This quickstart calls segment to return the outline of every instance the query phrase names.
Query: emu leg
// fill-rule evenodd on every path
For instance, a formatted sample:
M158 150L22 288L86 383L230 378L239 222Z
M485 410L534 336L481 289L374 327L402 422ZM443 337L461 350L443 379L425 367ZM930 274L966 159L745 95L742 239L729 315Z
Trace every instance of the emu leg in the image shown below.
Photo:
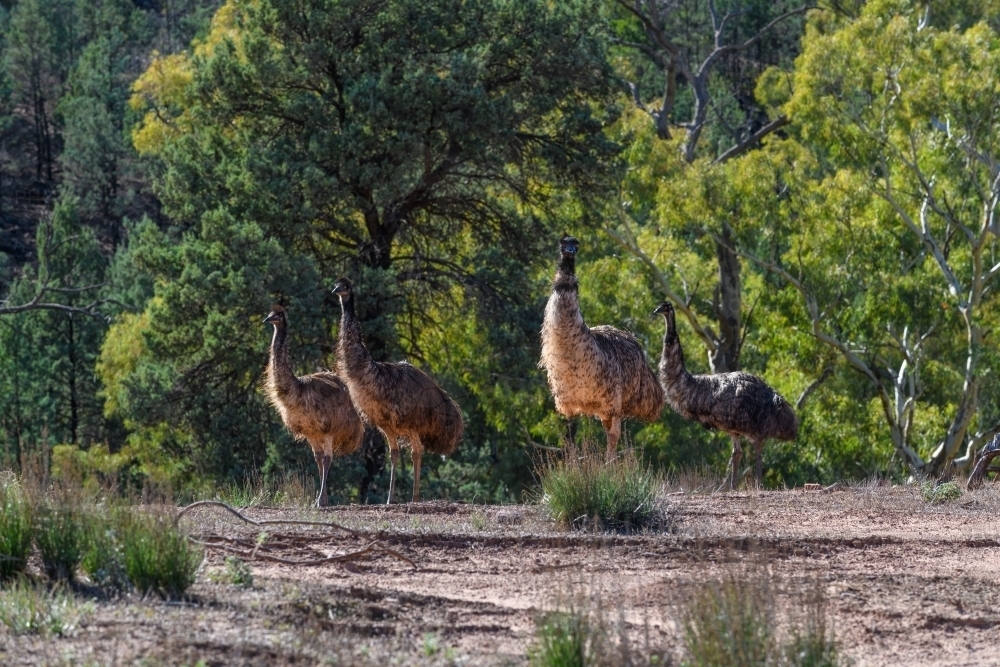
M607 448L606 461L611 461L615 455L617 446L621 433L621 419L617 417L606 419L602 419L602 424L606 432Z
M727 475L726 479L716 491L722 491L727 485L730 490L735 490L738 481L739 467L742 455L742 449L739 441L740 435L729 433L733 446L731 458L727 470Z
M315 502L315 507L324 507L328 506L327 489L327 477L329 468L332 460L332 456L314 449L314 458L317 464L320 477L320 489Z
M762 450L763 440L752 440L755 451L755 482L758 489L762 489Z
M390 480L389 491L387 500L387 504L392 504L394 497L396 471L400 463L400 454L398 442L395 436L387 436L387 440L390 448Z
M423 447L418 437L411 437L411 455L413 466L413 481L412 502L419 502L419 492Z

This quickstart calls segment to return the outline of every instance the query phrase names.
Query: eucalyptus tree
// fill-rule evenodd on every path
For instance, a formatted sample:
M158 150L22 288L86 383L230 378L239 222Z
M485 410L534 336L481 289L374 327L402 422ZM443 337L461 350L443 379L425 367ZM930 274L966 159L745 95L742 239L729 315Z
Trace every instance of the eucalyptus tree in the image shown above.
M992 369L984 335L996 323L999 237L1000 159L996 147L1000 138L1000 94L994 84L1000 74L1000 35L988 24L966 15L962 24L946 20L939 26L925 3L885 0L868 3L855 20L819 19L810 26L794 76L791 96L784 109L794 120L794 132L829 174L827 196L848 184L872 199L859 213L885 228L896 240L879 268L885 282L872 281L868 288L889 295L916 279L920 289L911 292L909 308L869 310L879 325L851 340L831 333L829 326L848 303L843 292L830 292L825 300L812 286L823 280L819 274L803 269L799 247L779 259L750 257L800 292L807 306L809 327L820 341L836 350L874 386L896 451L910 470L938 475L953 462L962 469L971 465L978 448L1000 428L997 414L983 414L979 387ZM921 452L910 440L910 427L919 411L931 409L920 374L929 359L939 366L936 375L951 378L942 390L947 411L933 447Z

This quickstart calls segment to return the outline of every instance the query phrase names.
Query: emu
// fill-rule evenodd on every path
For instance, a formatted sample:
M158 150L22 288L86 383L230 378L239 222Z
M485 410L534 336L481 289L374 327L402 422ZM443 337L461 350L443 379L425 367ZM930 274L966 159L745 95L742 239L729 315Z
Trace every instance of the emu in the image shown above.
M647 422L658 419L664 403L664 392L646 360L642 347L633 334L606 325L587 327L579 308L579 286L575 271L575 258L579 247L578 240L568 235L559 241L559 262L546 308L541 333L541 356L539 367L546 369L548 384L554 397L557 411L569 419L577 415L597 416L601 421L607 435L607 460L613 458L621 432L621 419L634 418Z
M451 454L462 436L464 425L459 406L427 374L406 362L391 363L374 361L364 344L359 321L356 316L352 282L346 278L340 278L332 291L340 298L342 315L338 336L338 372L346 384L352 400L365 421L383 432L390 449L391 465L388 504L393 502L396 470L400 460L399 440L404 439L410 446L413 465L413 502L419 501L421 460L424 452L441 455Z
M265 388L268 399L277 409L285 425L297 440L305 439L311 447L320 474L320 489L315 502L316 507L327 507L327 476L333 457L351 454L361 446L363 425L352 403L346 386L333 372L321 372L301 377L294 376L289 358L287 339L288 326L286 309L277 304L263 322L273 324L274 329L265 381Z
M798 426L796 415L788 402L761 379L745 372L734 372L711 375L692 375L686 369L679 337L676 330L675 313L671 303L663 302L654 310L654 314L662 314L667 324L659 369L659 378L665 392L667 403L685 419L696 421L707 428L723 430L731 439L733 448L725 482L731 490L735 488L742 452L740 437L745 435L752 443L755 450L755 481L759 487L762 480L761 452L763 443L768 437L786 442L797 438Z

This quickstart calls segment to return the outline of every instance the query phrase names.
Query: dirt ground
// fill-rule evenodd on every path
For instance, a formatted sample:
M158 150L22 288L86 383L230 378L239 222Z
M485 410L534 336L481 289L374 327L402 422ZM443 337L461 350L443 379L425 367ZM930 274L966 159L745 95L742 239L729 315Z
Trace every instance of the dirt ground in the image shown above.
M869 483L827 493L800 490L714 494L675 490L665 499L673 526L657 534L577 533L552 525L536 506L480 506L435 502L387 507L343 506L324 511L254 507L244 511L255 520L293 519L337 522L368 534L354 537L327 527L304 525L250 526L216 508L197 508L181 520L197 538L247 552L260 542L257 553L274 558L311 559L357 551L372 542L414 562L416 567L390 553L372 551L350 561L306 566L251 560L254 586L247 590L219 580L225 553L211 548L188 602L170 603L126 597L116 600L97 599L73 636L46 640L23 637L0 639L0 664L289 665L339 664L524 665L539 612L580 594L600 597L602 605L621 614L634 637L668 649L678 644L673 608L692 584L748 572L767 572L785 603L794 605L806 588L824 590L837 638L855 665L994 665L1000 663L995 632L1000 622L1000 489L986 488L941 506L924 503L917 487L892 487Z

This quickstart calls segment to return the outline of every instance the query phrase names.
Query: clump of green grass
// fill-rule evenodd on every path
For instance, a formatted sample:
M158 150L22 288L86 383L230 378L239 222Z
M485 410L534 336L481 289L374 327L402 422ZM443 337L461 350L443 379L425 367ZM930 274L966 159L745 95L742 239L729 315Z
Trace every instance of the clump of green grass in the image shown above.
M954 481L950 481L938 484L932 481L925 481L921 487L921 493L925 502L937 504L938 503L950 502L959 498L963 495L963 491L960 485Z
M732 576L720 582L712 582L698 587L680 612L684 644L688 659L685 664L691 667L758 666L772 664L771 656L776 653L775 626L773 601L768 587L759 581L747 581L737 576Z
M788 629L782 636L778 631L775 596L770 580L762 570L750 569L731 574L720 581L710 581L698 586L681 606L679 616L685 654L685 667L837 667L844 664L839 652L839 647L827 622L825 613L826 601L818 584L814 593L792 606L786 624Z
M123 524L121 540L124 569L131 584L141 593L154 592L166 599L179 599L195 581L197 571L203 556L202 551L190 542L174 523L171 517L164 512L133 512Z
M18 578L13 584L0 590L0 624L6 627L7 632L15 635L34 634L45 636L71 634L79 622L93 607L88 604L82 604L62 587L58 586L50 590L42 586L30 583L22 578Z
M8 579L24 571L31 548L32 536L31 520L32 516L30 505L21 487L13 475L5 475L0 482L0 579Z
M604 450L594 443L584 444L581 448L570 442L563 448L563 456L557 460L551 460L539 470L542 492L542 501L555 521L578 528L640 529L653 523L656 518L656 496L661 483L652 470L642 464L633 450L626 450L611 462L606 463Z
M600 598L586 598L580 597L569 603L559 603L557 610L543 614L536 619L536 638L528 650L529 664L533 667L617 667L621 665L631 665L635 667L665 664L665 655L647 645L641 652L630 644L623 615L614 620L609 609L602 604Z
M227 556L225 560L225 572L227 580L230 584L244 588L253 588L253 574L248 564L240 558L233 556Z
M123 590L130 585L125 571L122 541L125 527L129 519L128 510L122 507L96 507L87 526L86 548L81 563L81 569L86 573L93 583L106 589Z
M37 507L33 523L34 540L39 550L45 572L52 579L59 581L72 581L86 550L90 515L76 499L64 494L59 495L42 501Z

